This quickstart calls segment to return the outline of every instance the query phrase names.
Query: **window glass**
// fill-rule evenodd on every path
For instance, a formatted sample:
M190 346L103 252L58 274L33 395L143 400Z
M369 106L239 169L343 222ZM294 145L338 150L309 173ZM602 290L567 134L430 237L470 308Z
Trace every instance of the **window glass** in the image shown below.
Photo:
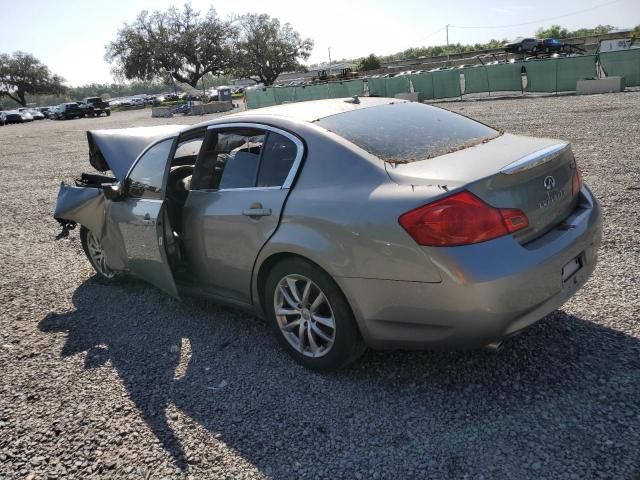
M129 176L127 184L127 195L131 197L141 198L160 199L162 192L162 184L169 154L173 143L173 139L167 139L155 145L145 152L139 160Z
M274 132L269 132L267 140L262 157L258 177L257 187L263 187L282 186L291 169L297 153L297 147L295 143L284 136Z
M218 189L246 188L255 186L261 151L264 143L265 134L249 136L245 136L230 132L219 133L218 142L218 163L221 163L222 172Z
M317 124L339 135L370 153L386 161L404 163L428 159L474 145L491 138L498 136L499 132L481 123L443 109L416 103L398 103L360 109L323 118Z

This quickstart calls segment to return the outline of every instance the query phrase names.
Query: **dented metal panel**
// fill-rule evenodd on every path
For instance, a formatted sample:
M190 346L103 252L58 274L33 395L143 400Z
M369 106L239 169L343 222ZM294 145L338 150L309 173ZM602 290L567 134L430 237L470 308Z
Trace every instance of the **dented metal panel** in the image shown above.
M101 188L80 187L68 185L61 183L54 212L54 218L60 220L65 220L77 223L83 225L93 232L99 237L102 236L105 214L105 198Z

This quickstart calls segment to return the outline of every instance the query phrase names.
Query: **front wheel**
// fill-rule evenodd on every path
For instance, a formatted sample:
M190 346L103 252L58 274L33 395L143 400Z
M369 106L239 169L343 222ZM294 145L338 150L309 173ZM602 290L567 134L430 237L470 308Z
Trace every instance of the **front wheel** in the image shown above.
M96 235L84 226L81 226L80 233L81 243L84 251L89 261L100 278L105 279L113 279L116 273L109 267L105 253L100 240Z
M297 362L308 368L315 370L328 370L340 368L353 361L363 353L365 346L348 302L333 279L318 267L302 259L290 259L277 264L269 274L266 283L264 298L267 315L278 341Z

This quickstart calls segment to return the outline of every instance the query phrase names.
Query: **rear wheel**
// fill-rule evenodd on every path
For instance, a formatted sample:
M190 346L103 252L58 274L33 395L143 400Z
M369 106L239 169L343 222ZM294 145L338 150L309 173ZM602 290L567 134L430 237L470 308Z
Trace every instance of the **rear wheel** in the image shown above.
M266 283L264 300L267 314L273 330L280 343L297 362L308 368L315 370L327 370L339 368L353 361L363 353L365 347L348 302L332 278L318 267L302 259L290 259L277 264L269 274Z
M80 231L80 236L83 249L92 266L100 278L107 279L111 279L115 276L115 272L109 267L105 253L100 240L95 234L82 225Z

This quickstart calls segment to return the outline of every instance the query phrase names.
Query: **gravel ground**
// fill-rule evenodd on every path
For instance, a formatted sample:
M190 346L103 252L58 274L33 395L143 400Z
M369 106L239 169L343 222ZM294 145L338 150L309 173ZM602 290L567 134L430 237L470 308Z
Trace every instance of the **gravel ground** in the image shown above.
M369 352L350 368L333 374L314 374L294 364L275 342L262 322L247 314L200 300L174 301L144 283L124 279L109 285L96 280L82 253L77 233L57 243L52 239L59 230L51 216L59 182L89 170L85 129L197 121L201 119L150 119L147 112L116 113L106 118L6 126L0 133L0 478L293 478L492 478L595 478L640 479L640 216L637 211L640 199L640 91L621 94L448 102L444 106L515 133L570 139L586 180L603 205L604 238L599 265L590 283L565 306L508 343L500 353Z

